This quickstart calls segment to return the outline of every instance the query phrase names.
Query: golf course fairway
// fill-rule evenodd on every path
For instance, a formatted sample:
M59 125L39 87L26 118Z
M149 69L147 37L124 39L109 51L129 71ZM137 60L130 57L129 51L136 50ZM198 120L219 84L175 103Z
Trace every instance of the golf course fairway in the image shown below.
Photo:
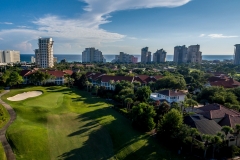
M144 160L149 159L182 159L169 151L168 151L157 142L156 139L147 134L139 132L133 129L129 120L108 106L111 106L105 100L91 95L87 92L60 86L53 86L51 87L32 87L21 89L14 89L2 97L4 101L13 107L17 114L17 118L7 131L7 138L16 156L16 160L28 160L37 159L41 160L70 159L92 160L107 159L140 159ZM8 101L7 98L27 91L40 91L44 93L39 96L20 101Z

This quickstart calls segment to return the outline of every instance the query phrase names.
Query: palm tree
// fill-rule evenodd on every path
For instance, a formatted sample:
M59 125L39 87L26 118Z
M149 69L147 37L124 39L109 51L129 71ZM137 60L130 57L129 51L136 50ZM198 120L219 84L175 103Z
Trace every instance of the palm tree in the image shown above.
M214 159L214 155L216 147L220 145L222 142L222 141L221 137L220 137L216 135L215 135L211 138L211 142L213 146L212 158Z
M138 81L134 81L133 83L135 91L136 89L137 91L137 88L141 86L141 83Z
M90 82L88 81L86 81L87 91L89 91L89 88L88 90Z
M201 134L199 132L196 128L191 128L190 131L190 136L192 137L191 148L191 152L192 154L192 149L195 137Z
M240 124L236 124L235 126L236 134L236 145L237 147L239 132L240 134Z
M188 107L192 107L192 112L193 110L195 105L199 105L198 104L195 100L191 99L187 99L186 101L186 105L187 103Z
M232 128L229 126L223 126L221 130L222 131L225 133L225 139L227 139L227 135L230 133L233 133L234 132L233 128ZM227 140L226 143L227 145Z
M202 138L205 143L204 146L204 160L206 158L207 148L208 150L209 144L211 141L212 136L210 135L204 134L206 135L202 135Z
M130 106L133 102L134 101L130 98L126 98L125 101L126 104L127 102L127 112L130 108Z

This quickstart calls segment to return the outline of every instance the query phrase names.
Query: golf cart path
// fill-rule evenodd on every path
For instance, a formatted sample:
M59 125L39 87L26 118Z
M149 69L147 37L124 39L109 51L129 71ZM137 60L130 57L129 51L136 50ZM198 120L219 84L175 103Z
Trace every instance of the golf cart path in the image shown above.
M15 156L13 152L11 147L6 138L6 132L7 128L11 125L16 118L16 114L12 107L3 101L2 101L1 97L3 97L1 96L9 92L9 90L4 90L0 95L0 104L1 104L5 107L8 112L10 116L10 120L8 122L0 131L0 140L3 146L7 159L8 160L15 160Z

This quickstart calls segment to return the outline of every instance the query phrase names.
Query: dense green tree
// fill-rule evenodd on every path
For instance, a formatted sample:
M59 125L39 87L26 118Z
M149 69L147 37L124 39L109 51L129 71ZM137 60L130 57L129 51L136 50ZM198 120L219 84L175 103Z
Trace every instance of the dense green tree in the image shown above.
M205 134L201 136L203 137L202 138L204 142L204 155L203 157L205 160L206 156L207 150L210 146L211 141L212 137L211 135Z
M159 122L157 129L158 135L165 138L171 138L175 137L178 133L183 123L183 117L181 113L177 110L176 109L172 109L167 113L165 114Z
M139 103L138 105L134 106L133 105L132 112L132 116L133 120L132 122L133 126L143 131L148 131L152 130L155 126L154 117L156 114L154 109L153 106L151 106L145 103Z
M191 154L192 152L193 144L196 137L196 136L200 135L199 131L195 128L191 128L189 131L189 133L191 137L192 141L191 142Z
M240 124L236 124L235 128L236 134L236 147L238 144L238 138L240 131Z
M195 100L191 99L186 99L185 102L187 106L192 108L192 112L194 108L195 105L196 107L198 104Z
M167 76L165 77L164 77L156 81L155 86L155 87L157 90L166 88L169 89L185 89L186 87L186 83L183 77L181 76Z
M135 94L138 101L143 102L147 102L149 100L151 92L150 87L146 86L145 86L138 88Z
M79 83L78 81L78 87L81 89L85 88L87 85L87 78L85 74L82 74L79 80L78 79Z
M130 107L133 102L132 98L127 98L126 97L125 102L127 105L127 111L129 111Z
M13 71L9 74L8 80L7 78L6 83L8 86L12 86L20 84L24 81L23 80L22 76L21 76L17 73L19 72Z
M115 90L114 91L115 95L118 95L121 90L124 89L128 88L133 89L134 86L132 86L134 85L127 81L122 81L120 82L116 82L115 85Z
M39 85L44 83L51 78L51 75L49 73L40 71L37 71L33 73L34 74L29 75L29 81L34 84Z

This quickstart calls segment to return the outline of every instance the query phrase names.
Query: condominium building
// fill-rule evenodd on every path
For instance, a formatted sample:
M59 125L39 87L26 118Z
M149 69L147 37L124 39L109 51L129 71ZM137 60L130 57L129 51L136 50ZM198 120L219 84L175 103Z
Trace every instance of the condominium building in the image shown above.
M188 53L187 62L192 63L201 63L202 61L202 52L200 50L200 45L192 45L188 47Z
M178 46L174 47L174 59L173 61L177 63L187 63L185 62L192 63L201 63L202 61L202 52L200 50L200 45L192 45L187 48L184 44L183 46Z
M113 63L117 63L115 62L120 63L137 63L138 62L138 58L123 52L120 52L119 55L116 55L114 60L112 60Z
M157 50L153 55L153 62L159 63L164 62L166 62L166 58L167 52L165 50L161 49L159 50Z
M183 63L187 62L187 55L188 51L187 53L188 50L186 46L184 45L182 46L178 46L174 47L174 57L173 61L177 63Z
M141 51L141 62L144 63L150 63L151 61L151 52L148 51L148 47L144 47L146 48L142 48Z
M39 48L34 50L35 51L35 55L36 65L37 67L46 68L50 68L54 66L53 49L53 42L55 42L51 39L53 38L39 38L38 40L38 44Z
M239 65L240 63L240 44L236 44L235 46L234 44L234 64Z
M8 50L0 50L0 63L15 63L20 62L20 51Z
M85 63L100 62L104 62L106 61L102 54L102 52L97 49L96 49L93 47L89 48L85 48L85 49L82 53L82 60L83 64L85 61Z

